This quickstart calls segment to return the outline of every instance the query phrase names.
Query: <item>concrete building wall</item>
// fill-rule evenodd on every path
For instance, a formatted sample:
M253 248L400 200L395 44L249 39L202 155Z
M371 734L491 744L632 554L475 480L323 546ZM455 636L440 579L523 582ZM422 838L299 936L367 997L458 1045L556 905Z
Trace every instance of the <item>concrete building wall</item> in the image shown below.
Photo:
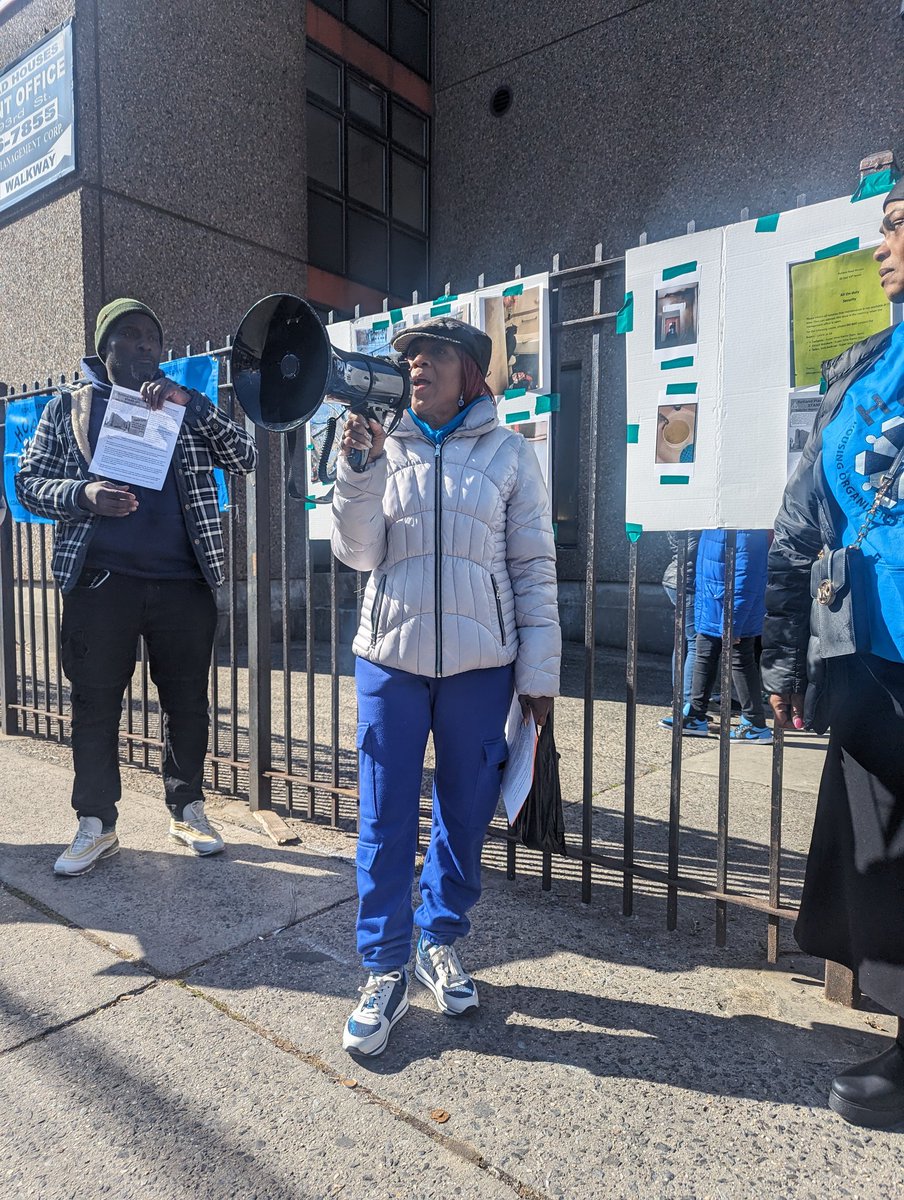
M509 277L518 262L526 273L549 268L553 253L561 252L564 266L588 262L598 241L607 257L621 254L645 232L651 241L682 234L693 219L699 229L737 220L745 205L753 216L793 207L800 193L811 203L854 190L860 158L881 148L904 150L903 111L893 74L904 43L898 4L841 0L823 6L792 0L765 5L756 0L697 0L693 3L527 0L516 6L484 0L440 0L434 5L436 54L432 259L434 293L448 279L454 291L474 285L480 271L490 280ZM605 441L601 498L602 578L614 582L626 578L627 544L624 535L624 350L610 323L603 336L601 427ZM666 558L663 535L647 535L641 547L642 577L653 589ZM582 360L586 403L590 335L565 340L562 358ZM512 90L513 104L503 117L492 115L489 98L503 83ZM560 570L565 578L580 578L583 554L561 553ZM620 305L618 274L609 283L603 309ZM586 293L569 301L575 315L590 302Z
M94 314L104 302L120 294L137 295L155 308L177 352L187 341L199 347L207 336L219 342L257 297L274 290L304 291L306 246L304 86L305 6L293 0L270 0L260 7L227 0L211 8L168 0L152 5L124 5L118 0L32 0L0 20L0 66L14 60L70 15L75 17L78 172L0 217L0 268L2 272L0 378L14 384L74 368L85 349L93 349Z

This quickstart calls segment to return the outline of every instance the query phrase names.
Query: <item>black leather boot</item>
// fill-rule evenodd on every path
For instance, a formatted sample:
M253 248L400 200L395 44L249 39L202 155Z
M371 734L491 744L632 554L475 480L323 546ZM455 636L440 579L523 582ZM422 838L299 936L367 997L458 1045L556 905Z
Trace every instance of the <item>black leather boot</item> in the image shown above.
M829 1107L853 1125L876 1129L890 1129L900 1125L904 1130L904 1041L901 1037L901 1026L899 1022L899 1039L881 1054L865 1062L853 1066L833 1080L829 1097Z

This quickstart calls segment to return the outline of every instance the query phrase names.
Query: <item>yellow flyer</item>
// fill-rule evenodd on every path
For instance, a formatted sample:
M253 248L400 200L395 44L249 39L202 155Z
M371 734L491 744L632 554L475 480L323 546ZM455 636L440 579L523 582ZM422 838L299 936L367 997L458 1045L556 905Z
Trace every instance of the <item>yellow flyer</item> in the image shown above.
M791 388L808 387L819 383L822 363L833 358L855 343L887 327L890 322L890 305L880 285L872 248L867 248L825 258L794 264L790 267L792 367Z

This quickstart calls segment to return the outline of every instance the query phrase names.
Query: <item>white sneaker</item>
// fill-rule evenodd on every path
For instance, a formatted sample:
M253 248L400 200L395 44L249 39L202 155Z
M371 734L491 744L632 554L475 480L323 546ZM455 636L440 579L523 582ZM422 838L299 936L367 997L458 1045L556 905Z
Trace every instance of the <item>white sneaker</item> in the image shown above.
M422 934L417 945L415 960L415 975L433 994L441 1011L447 1015L458 1016L471 1009L480 1006L475 983L465 970L455 948L450 945L440 945L427 942Z
M57 859L53 869L56 874L66 876L75 876L83 874L91 870L99 859L116 854L120 848L115 828L104 833L101 819L94 817L81 817L78 830L71 844Z
M374 1057L382 1053L388 1042L391 1030L409 1009L407 969L403 969L382 974L371 973L365 986L359 989L361 998L357 1006L347 1020L343 1034L343 1048L351 1053Z
M224 850L225 844L219 833L212 828L205 814L203 801L199 800L185 806L181 821L171 817L169 832L170 838L185 845L197 855L204 856L215 854Z

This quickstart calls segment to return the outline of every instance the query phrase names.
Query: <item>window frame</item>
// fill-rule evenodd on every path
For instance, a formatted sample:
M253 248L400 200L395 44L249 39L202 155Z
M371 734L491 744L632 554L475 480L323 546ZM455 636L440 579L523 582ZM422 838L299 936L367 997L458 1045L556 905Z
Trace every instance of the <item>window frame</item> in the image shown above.
M414 7L418 9L426 16L428 45L427 60L427 75L392 55L389 48L392 43L392 0L385 0L386 7L383 36L382 40L373 37L359 28L348 20L348 11L347 0L339 0L332 6L321 2L318 6L352 30L356 35L377 46L391 57L419 77L430 81L432 77L432 54L433 22L432 5L430 0L406 0ZM334 7L339 7L342 16L337 16ZM313 0L316 5L319 0Z
M393 232L397 231L422 243L424 250L424 286L428 287L430 263L430 181L431 117L343 61L315 42L309 40L306 51L326 60L339 69L341 106L337 107L316 93L306 89L306 111L312 107L340 120L340 189L336 190L307 173L307 190L339 204L342 208L342 277L388 295L400 295L391 292L393 253ZM348 190L348 162L349 130L382 144L385 156L384 179L385 207L382 211L350 196ZM386 231L385 288L375 287L373 283L349 275L349 215L350 211L383 223ZM393 216L392 158L394 154L424 170L424 228L420 229ZM384 114L384 130L380 130L365 119L350 111L348 105L349 81L381 95ZM418 118L425 126L424 154L420 156L400 142L394 140L394 115L395 107ZM307 258L311 262L311 231L309 227Z

